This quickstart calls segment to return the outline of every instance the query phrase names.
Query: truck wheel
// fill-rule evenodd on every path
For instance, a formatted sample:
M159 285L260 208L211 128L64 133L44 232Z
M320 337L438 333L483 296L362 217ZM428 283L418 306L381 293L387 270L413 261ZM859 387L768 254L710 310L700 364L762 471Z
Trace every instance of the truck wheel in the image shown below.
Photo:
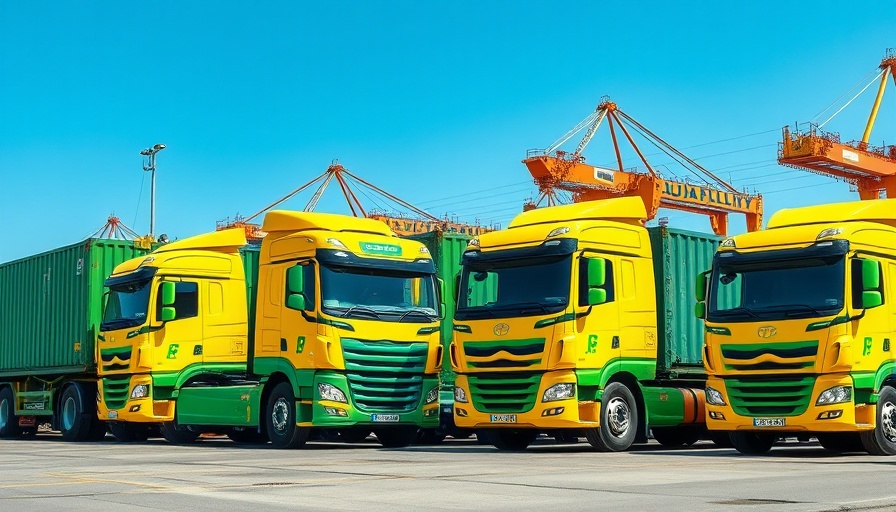
M735 449L742 454L753 455L763 454L769 451L779 437L775 434L769 433L760 433L745 431L734 431L729 434L730 439Z
M690 446L696 443L700 437L700 433L698 429L691 427L654 427L651 431L655 440L665 447L672 448L684 446Z
M339 434L342 441L348 443L358 443L364 441L368 438L372 431L365 429L352 429L350 428L341 430Z
M195 442L201 433L192 430L187 426L179 425L176 420L176 415L175 420L170 422L165 422L161 424L161 432L164 439L172 444L189 444Z
M297 426L296 409L296 402L292 387L288 382L281 382L274 387L268 399L266 410L266 429L272 444L277 448L297 448L303 446L307 441L310 432L310 428L301 428Z
M868 453L874 455L896 455L896 390L888 386L883 386L879 394L876 409L876 427L870 431L863 431L860 435L863 446Z
M66 387L60 399L58 417L58 423L63 439L67 441L84 441L89 439L90 431L95 421L97 421L95 411L92 419L85 407L84 391L78 383L73 383Z
M823 434L819 433L817 436L819 443L825 449L836 452L851 452L866 451L862 442L861 437L858 433L831 433Z
M114 422L109 424L109 429L115 438L121 442L135 442L146 441L148 437L148 429L146 425L120 422Z
M623 383L613 382L606 387L601 400L601 408L600 427L586 430L586 438L593 447L600 451L623 451L628 449L635 441L638 423L638 413L636 401L633 394Z
M514 429L496 429L488 432L488 435L493 445L500 450L509 451L523 451L538 437L538 430L528 429L522 429L518 430Z
M18 417L15 412L15 400L11 388L7 387L3 387L0 391L0 438L13 438L21 436L21 429L18 422Z
M401 448L406 447L416 440L419 428L415 426L409 427L403 426L401 427L394 427L375 430L374 433L383 447L388 448Z
M258 432L258 428L248 427L235 427L230 430L227 435L233 442L240 444L253 444L257 445L266 444L268 441L266 434L262 432Z

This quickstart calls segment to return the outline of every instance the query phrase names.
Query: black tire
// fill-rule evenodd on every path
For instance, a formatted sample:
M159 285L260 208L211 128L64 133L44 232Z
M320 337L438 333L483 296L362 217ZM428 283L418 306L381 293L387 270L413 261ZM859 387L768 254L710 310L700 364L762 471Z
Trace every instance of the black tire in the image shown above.
M355 429L350 428L341 430L339 434L342 441L348 443L359 443L364 441L371 435L371 431L367 429Z
M287 449L301 447L307 442L310 432L310 428L299 428L296 423L296 402L292 387L288 382L281 382L274 387L268 398L265 410L266 411L265 424L269 438L274 447Z
M16 438L21 436L22 432L16 413L15 397L10 387L3 387L0 391L0 438Z
M730 438L729 431L721 431L717 430L713 431L708 431L708 437L717 447L722 448L733 448L733 444Z
M147 425L137 423L111 422L109 425L109 430L118 441L123 442L139 442L146 441L149 436Z
M624 384L617 382L612 382L605 389L601 400L600 423L599 428L587 429L585 433L590 444L599 451L612 452L625 451L633 444L636 439L639 421L637 403L633 394Z
M493 446L503 451L523 451L538 437L538 431L533 429L495 429L487 432Z
M415 426L399 426L374 430L374 433L383 447L388 448L401 448L406 447L413 443L417 437L419 428Z
M896 455L896 390L888 386L883 386L879 394L876 409L876 425L873 430L861 432L860 439L866 451L873 455Z
M476 437L476 443L479 445L488 445L492 444L489 435L488 430L482 429L476 429L474 433Z
M200 432L191 430L188 426L180 425L176 420L176 414L173 422L165 422L161 424L161 432L164 439L170 443L178 445L185 444L190 444L196 441L200 434Z
M757 455L767 453L775 443L779 436L773 433L760 433L748 431L735 431L729 433L729 437L735 449L742 454L751 455Z
M859 433L828 433L824 434L820 433L816 435L819 443L825 449L836 452L859 452L866 451Z
M681 427L656 427L651 429L654 439L663 446L669 448L673 448L685 446L690 446L696 443L700 437L700 432L697 428L680 426Z
M266 444L268 441L267 435L263 432L259 432L257 428L253 427L235 427L230 430L226 436L234 442L240 444L248 444L259 445Z
M99 421L96 416L95 402L88 405L85 396L86 391L79 383L72 383L65 388L60 399L57 424L64 440L69 441L85 441L90 439L91 430Z

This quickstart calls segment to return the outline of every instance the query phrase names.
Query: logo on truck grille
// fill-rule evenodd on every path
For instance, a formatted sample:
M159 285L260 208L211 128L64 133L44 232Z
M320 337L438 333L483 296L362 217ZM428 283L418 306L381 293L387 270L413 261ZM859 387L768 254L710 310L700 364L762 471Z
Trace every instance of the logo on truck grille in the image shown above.
M509 333L510 328L508 324L504 323L500 323L495 325L493 329L493 333L497 336L503 336Z
M757 333L760 338L768 338L772 337L776 334L777 330L774 326L763 326L758 329Z

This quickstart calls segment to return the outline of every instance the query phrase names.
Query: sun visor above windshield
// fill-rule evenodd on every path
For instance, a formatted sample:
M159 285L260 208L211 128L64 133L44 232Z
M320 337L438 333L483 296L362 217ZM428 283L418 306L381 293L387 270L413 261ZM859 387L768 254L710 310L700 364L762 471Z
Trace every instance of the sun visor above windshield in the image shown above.
M571 222L571 221L594 220L615 221L642 226L647 217L647 213L643 200L639 197L621 197L611 199L599 200L545 208L539 208L522 213L513 219L507 229L538 224Z

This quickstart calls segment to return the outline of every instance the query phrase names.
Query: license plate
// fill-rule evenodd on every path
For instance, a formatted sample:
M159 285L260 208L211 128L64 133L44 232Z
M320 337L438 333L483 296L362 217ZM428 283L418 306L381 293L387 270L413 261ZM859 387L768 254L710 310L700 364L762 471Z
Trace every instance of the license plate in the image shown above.
M109 411L108 414L108 418L111 419L117 419L118 417L118 411Z
M490 415L490 421L493 423L517 423L517 416L513 414L505 414L501 415L497 414Z
M374 414L370 416L372 422L398 422L400 418L398 414Z
M785 418L754 418L753 423L754 427L785 427Z

